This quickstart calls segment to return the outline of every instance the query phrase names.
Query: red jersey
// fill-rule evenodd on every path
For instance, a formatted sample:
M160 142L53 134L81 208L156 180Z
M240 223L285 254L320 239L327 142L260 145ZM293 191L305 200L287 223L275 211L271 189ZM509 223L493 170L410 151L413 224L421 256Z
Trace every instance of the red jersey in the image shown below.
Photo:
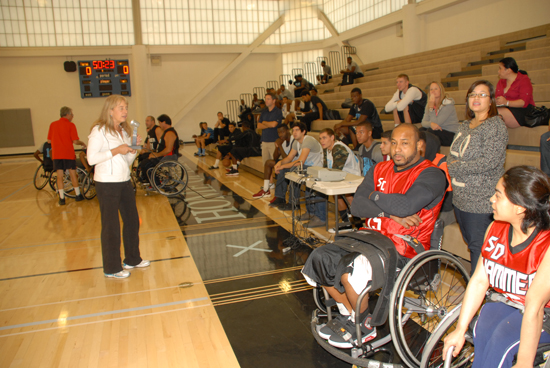
M409 235L417 238L426 250L430 249L431 236L443 202L443 197L440 202L434 207L429 210L424 208L416 214L423 220L420 225L407 229L390 218L384 217L367 218L365 222L367 227L377 231L390 238L394 243L399 254L408 258L412 258L417 255L413 248L408 245L404 240L396 235ZM379 163L375 166L374 173L374 178L375 190L387 194L405 194L410 187L414 184L417 177L428 167L436 167L429 160L425 160L410 169L396 172L394 169L395 163L391 161Z
M445 173L447 180L448 186L446 192L452 191L451 179L449 174L447 165L446 156L442 154L438 153L437 153L435 158L432 162L435 166L439 167Z
M512 226L506 222L495 221L492 225L488 233L481 252L483 265L491 286L498 292L502 294L512 301L525 304L525 297L532 282L550 244L550 231L535 231L525 242L514 247L510 247L510 239L512 232ZM550 308L550 301L545 305Z
M74 124L67 119L63 117L59 120L51 123L48 134L48 138L46 138L52 142L52 157L54 160L63 159L72 160L76 159L73 144L73 140L79 140L75 124Z

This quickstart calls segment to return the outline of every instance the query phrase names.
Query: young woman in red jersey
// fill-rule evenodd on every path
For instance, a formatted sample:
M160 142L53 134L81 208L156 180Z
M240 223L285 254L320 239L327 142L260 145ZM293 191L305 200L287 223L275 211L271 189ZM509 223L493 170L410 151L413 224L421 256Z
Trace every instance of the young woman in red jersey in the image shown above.
M532 367L537 347L541 343L550 343L550 335L542 330L544 311L544 307L550 307L550 256L546 253L550 242L550 182L548 177L537 168L526 166L518 166L508 170L498 182L491 200L495 220L487 230L481 255L474 273L467 288L461 312L456 329L445 338L444 358L449 347L456 346L453 355L457 355L465 341L464 336L469 324L483 302L487 291L491 287L513 302L524 305L525 309L523 316L518 309L500 302L484 304L474 328L474 343L475 355L473 367L512 367L513 358L517 353L517 361L513 367Z

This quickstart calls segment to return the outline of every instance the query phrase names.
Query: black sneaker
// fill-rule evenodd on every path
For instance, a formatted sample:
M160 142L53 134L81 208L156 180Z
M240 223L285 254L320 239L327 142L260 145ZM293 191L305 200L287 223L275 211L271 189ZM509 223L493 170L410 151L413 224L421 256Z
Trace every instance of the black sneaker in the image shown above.
M340 348L352 348L357 341L356 325L349 318L346 323L342 324L340 332L332 334L328 339L328 343L333 346ZM376 338L377 334L376 327L365 327L365 320L361 324L361 336L362 344Z
M59 198L59 203L58 201L59 205L65 205L65 198Z
M80 195L77 195L75 199L77 201L75 202L83 201L84 199L83 195L82 194L78 194Z
M229 172L226 173L226 176L237 176L239 175L239 171L232 168Z
M270 203L269 206L277 208L279 205L284 204L285 204L285 200L283 198L275 197L274 198Z
M277 208L282 211L289 211L293 209L294 206L294 210L298 210L299 208L300 207L296 204L292 205L291 203L283 203L285 204L280 204Z
M208 169L210 170L219 169L219 167L217 166L210 166Z
M195 156L200 156L200 153L199 152L195 152L194 155Z

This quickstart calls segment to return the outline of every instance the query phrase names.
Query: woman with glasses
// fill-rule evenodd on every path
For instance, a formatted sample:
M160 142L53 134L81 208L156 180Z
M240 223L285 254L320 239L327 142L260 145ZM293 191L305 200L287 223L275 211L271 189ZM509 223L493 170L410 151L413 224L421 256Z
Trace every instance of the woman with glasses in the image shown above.
M520 70L515 60L509 56L500 60L498 74L499 80L496 87L496 100L498 108L498 113L502 116L507 127L512 128L517 128L525 125L525 116L535 105L533 97L533 87L530 80L525 71Z
M493 194L495 186L504 172L504 166L508 136L506 125L498 114L495 98L494 86L486 80L480 80L473 83L468 91L466 101L466 115L468 119L460 124L450 149L449 157L447 158L448 170L452 180L453 192L453 204L455 208L455 215L464 239L467 244L471 254L472 272L474 271L480 255L485 232L492 220L492 208L489 200Z
M550 342L550 336L546 331L542 332L545 307L550 307L550 285L548 281L550 274L550 255L547 251L550 243L550 182L547 176L538 169L528 166L517 166L508 170L496 185L491 201L495 221L488 227L480 261L467 287L459 319L455 330L445 338L443 358L448 348L455 346L453 354L456 357L465 341L465 334L471 321L481 306L490 287L500 294L500 301L485 303L477 320L473 325L473 334L475 354L472 368L513 367L533 367L538 344ZM517 353L517 362L512 362ZM519 311L523 305L524 313ZM507 277L500 277L503 273Z

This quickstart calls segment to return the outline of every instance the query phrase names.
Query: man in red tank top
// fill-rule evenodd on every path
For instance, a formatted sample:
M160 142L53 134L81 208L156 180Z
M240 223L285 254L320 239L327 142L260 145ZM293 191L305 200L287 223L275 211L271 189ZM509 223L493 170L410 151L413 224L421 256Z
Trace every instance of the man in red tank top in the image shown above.
M439 213L447 185L445 174L429 161L420 156L418 128L410 124L402 124L393 130L391 141L391 151L392 161L378 163L368 171L362 183L357 189L351 208L352 215L366 219L365 224L368 229L377 231L392 239L399 254L405 258L413 258L416 254L415 250L403 240L402 236L409 235L417 239L426 250L430 248L430 238ZM334 244L330 243L314 250L308 258L302 272L312 286L322 285L335 300L344 319L350 318L344 322L347 330L355 337L354 317L350 315L359 295L370 280L383 275L373 275L369 260L363 255L353 255ZM344 348L352 345L326 330L321 329L319 335L327 339L331 345ZM371 339L376 336L376 331L366 329L363 336ZM368 298L365 298L360 311L365 311L368 305ZM402 266L404 262L398 262L398 266Z

